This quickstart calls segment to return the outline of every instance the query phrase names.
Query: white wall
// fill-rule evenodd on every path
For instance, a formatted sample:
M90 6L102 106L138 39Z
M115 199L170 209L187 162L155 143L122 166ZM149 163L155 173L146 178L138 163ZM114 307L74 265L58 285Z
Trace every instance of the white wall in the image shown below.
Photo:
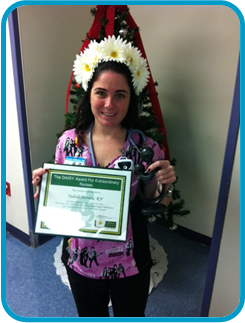
M22 163L19 130L17 111L16 98L14 94L14 82L10 43L9 33L9 29L7 25L6 44L6 69L7 73L6 82L7 93L6 98L6 136L7 140L6 147L6 181L10 183L11 193L11 198L6 194L6 218L7 222L21 231L29 235L29 229L24 182L23 169Z
M176 222L190 229L211 237L212 233L219 187L234 86L238 59L240 34L238 17L230 8L222 6L174 5L129 5L130 11L140 30L154 80L159 82L157 89L167 131L171 157L177 159L176 173L179 177L178 188L186 202L185 206L192 213L184 218L177 218ZM63 127L66 92L74 59L82 44L82 40L90 28L93 20L90 11L91 6L30 6L18 7L22 48L27 110L31 150L31 156L33 168L39 167L42 162L50 160L54 153L56 135Z

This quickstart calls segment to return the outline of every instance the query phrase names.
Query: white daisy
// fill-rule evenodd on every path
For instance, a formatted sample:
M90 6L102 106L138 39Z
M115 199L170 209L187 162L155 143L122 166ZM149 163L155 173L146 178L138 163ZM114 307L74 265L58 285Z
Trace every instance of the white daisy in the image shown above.
M137 68L136 69L133 73L133 85L135 89L136 94L139 95L139 94L144 88L147 84L149 76L150 73L149 73L146 60L141 57L138 62Z
M89 50L90 60L91 58L91 64L97 65L99 60L101 59L102 55L101 51L100 44L94 40L95 41L91 41L88 48L86 49Z
M126 59L128 62L130 70L133 71L135 70L138 64L139 60L141 56L141 55L140 51L135 48L129 44L129 46L127 46L125 53Z
M100 46L102 57L103 55L103 61L112 60L118 61L121 62L125 61L124 50L125 52L126 46L126 41L122 41L124 40L118 36L117 38L113 35L112 37L110 36L100 43L102 45Z
M105 221L104 220L96 219L95 222L95 227L102 228L105 226Z
M84 80L87 80L92 78L93 70L93 65L91 59L90 52L87 50L85 51L79 55L76 55L76 59L73 66L74 76L77 83L82 84L83 84Z

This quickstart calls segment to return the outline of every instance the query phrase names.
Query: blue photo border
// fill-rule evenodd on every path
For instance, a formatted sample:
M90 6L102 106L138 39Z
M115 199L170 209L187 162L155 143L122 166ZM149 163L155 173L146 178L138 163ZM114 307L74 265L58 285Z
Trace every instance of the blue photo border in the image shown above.
M109 4L146 5L216 5L226 6L232 9L238 16L240 23L240 59L238 68L237 79L234 96L232 111L236 111L236 114L233 119L231 117L229 131L232 131L235 122L237 122L237 108L238 103L242 108L243 102L243 94L241 90L244 83L244 68L243 64L244 58L244 17L240 10L233 4L227 1L137 1L96 1L66 1L59 0L47 1L18 1L9 6L2 16L1 27L1 107L1 153L5 158L6 152L6 126L5 122L6 118L6 32L6 23L11 12L15 9L21 6L32 5L80 5ZM122 322L129 321L124 318L69 318L44 318L33 318L21 317L12 312L9 308L6 301L6 284L5 280L6 274L6 269L5 265L6 261L6 210L5 193L3 189L3 183L5 186L6 180L6 159L3 157L1 165L2 186L1 197L1 212L2 216L1 225L1 284L2 305L8 315L14 319L21 322L111 322ZM130 322L225 322L234 319L241 311L244 305L244 278L242 274L244 271L244 260L241 256L241 276L240 287L241 287L240 302L235 311L226 317L181 317L147 318L130 318ZM242 233L242 228L244 228L244 220L241 215L241 255L243 254L244 239ZM241 209L240 214L243 215L243 205L241 202ZM243 141L243 133L241 128L241 144ZM243 155L241 150L241 166L243 163ZM242 109L240 109L241 119L243 119ZM243 170L241 167L241 180L243 177ZM210 294L210 286L205 292ZM240 195L242 198L243 189L242 185ZM209 270L213 270L210 263ZM227 156L229 155L228 149L226 150ZM203 313L208 310L203 308ZM217 252L218 244L214 253ZM30 163L27 159L26 164ZM239 78L241 83L237 82ZM235 134L232 134L234 139Z

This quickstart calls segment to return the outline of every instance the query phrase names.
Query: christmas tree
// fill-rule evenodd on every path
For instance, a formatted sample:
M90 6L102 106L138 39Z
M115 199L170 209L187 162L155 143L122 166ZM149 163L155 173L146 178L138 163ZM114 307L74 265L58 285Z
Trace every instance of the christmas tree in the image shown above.
M102 6L98 5L90 11L95 18L94 22L80 51L86 48L90 40L95 40L99 42L109 35L119 36L124 40L131 43L135 47L139 48L144 57L145 55L143 45L139 33L139 28L135 23L130 14L127 6L116 6L118 5ZM157 141L161 148L164 150L166 158L170 160L169 152L165 128L161 112L156 90L157 83L152 80L151 73L149 83L143 91L138 97L139 112L141 120L146 130L146 135L147 135ZM184 200L181 198L180 191L176 189L176 181L174 184L174 189L172 197L172 202L168 207L164 214L161 214L151 219L168 228L174 228L174 216L184 216L191 212L183 209L184 205ZM65 126L68 128L75 122L75 113L77 105L84 93L83 89L75 80L72 74L68 88L67 103L65 117ZM73 106L72 112L68 112L68 104L69 100ZM174 158L171 163L174 167L176 162ZM57 134L58 138L61 134Z

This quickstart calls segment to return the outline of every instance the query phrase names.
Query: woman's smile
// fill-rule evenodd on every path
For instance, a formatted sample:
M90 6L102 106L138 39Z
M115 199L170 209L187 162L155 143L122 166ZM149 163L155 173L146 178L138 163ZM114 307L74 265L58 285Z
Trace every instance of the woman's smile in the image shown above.
M112 117L118 115L116 113L112 114L111 114L105 112L101 112L102 114L108 117Z

